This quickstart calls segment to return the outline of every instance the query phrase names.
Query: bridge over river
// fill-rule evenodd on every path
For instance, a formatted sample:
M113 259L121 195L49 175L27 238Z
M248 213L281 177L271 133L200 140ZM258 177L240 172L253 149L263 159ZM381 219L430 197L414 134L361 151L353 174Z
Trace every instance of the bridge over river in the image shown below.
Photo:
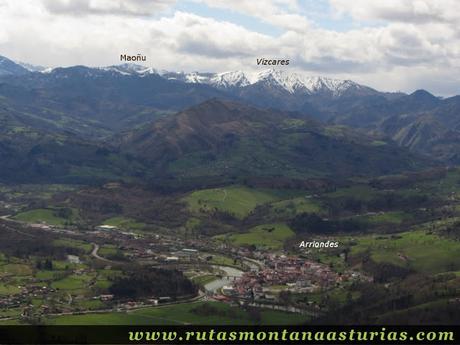
M209 292L213 292L213 293L220 289L224 286L229 284L232 280L239 278L243 275L244 272L240 270L233 267L223 266L215 266L213 265L212 267L219 270L224 272L224 275L222 277L212 281L204 286L205 290Z

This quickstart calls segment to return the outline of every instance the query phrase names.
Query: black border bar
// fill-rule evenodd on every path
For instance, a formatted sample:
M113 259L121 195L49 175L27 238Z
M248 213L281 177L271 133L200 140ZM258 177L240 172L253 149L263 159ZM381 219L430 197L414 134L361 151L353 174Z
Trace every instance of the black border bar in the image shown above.
M214 344L351 344L460 344L460 326L313 326L309 325L297 326L162 326L55 326L27 326L0 326L0 344L7 344Z

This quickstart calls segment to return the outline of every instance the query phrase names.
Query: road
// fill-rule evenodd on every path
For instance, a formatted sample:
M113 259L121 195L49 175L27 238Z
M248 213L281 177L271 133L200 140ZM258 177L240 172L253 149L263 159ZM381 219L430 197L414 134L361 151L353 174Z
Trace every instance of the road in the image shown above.
M245 264L253 271L257 271L261 270L264 266L265 265L261 262L257 260L246 257L243 257L242 262Z
M14 228L11 227L6 224L5 225L5 229L15 232L28 237L34 238L37 236L31 235L33 234L23 232L18 229ZM2 220L11 224L11 223L15 223L22 224L24 223L8 218L12 215L3 215L5 216L0 216L0 220Z
M126 312L130 313L135 311L150 308L160 308L178 304L185 304L196 303L204 300L206 296L203 293L199 291L198 295L189 299L187 299L176 301L159 304L145 304L140 306L129 308L113 308L94 310L76 311L56 313L44 314L45 317L53 317L64 316L79 315L94 314L109 313ZM20 319L16 315L11 317L0 318L1 321L14 320ZM180 321L170 320L176 322L180 323Z
M98 244L94 243L92 243L93 247L91 254L91 256L92 256L97 259L108 262L114 262L110 260L105 258L98 255L98 250L99 252L100 246Z

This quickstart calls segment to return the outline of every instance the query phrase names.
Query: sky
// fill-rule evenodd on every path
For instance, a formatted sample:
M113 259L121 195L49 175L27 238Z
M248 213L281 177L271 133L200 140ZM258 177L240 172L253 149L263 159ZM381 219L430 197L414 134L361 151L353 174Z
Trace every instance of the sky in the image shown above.
M255 71L268 67L256 65L256 58L290 59L290 64L281 68L307 74L353 80L380 90L412 92L422 88L442 97L460 93L460 0L224 0L0 0L0 54L14 60L50 67L78 65L99 66L119 64L121 54L141 54L147 57L146 65L159 69L181 71L222 72L232 70Z

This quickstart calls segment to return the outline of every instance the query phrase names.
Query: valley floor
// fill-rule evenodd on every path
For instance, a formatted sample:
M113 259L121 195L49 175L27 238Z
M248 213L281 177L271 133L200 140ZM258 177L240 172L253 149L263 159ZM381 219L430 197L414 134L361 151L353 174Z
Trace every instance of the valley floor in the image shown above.
M419 176L403 185L385 177L367 182L353 182L342 186L313 191L265 188L236 185L195 191L169 198L117 184L94 189L68 186L1 186L0 319L2 324L30 323L63 324L283 324L335 322L383 323L393 320L403 323L454 323L459 321L460 291L460 186L460 171L453 169L436 176ZM144 290L133 290L125 283L144 275L162 278L163 284L139 281ZM326 247L298 247L301 241L338 244ZM181 281L176 291L168 285L170 279ZM169 205L169 210L161 209L161 203Z

